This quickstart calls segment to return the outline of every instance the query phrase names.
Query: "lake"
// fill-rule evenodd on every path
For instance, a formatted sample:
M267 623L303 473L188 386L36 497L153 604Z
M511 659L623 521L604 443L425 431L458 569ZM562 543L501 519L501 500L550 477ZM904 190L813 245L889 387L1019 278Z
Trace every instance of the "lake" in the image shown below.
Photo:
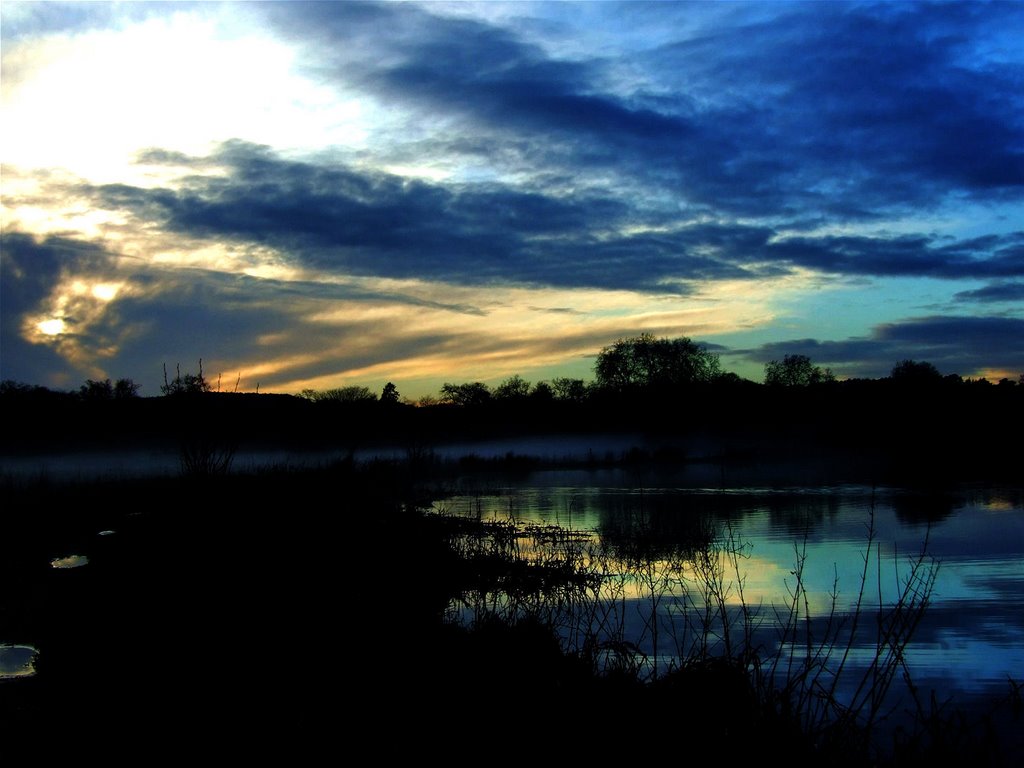
M647 585L630 576L616 582L621 614L614 617L623 638L634 644L655 673L677 663L686 644L678 625L703 597L677 589L695 575L677 562L693 552L694 538L710 533L720 546L727 537L741 553L722 588L731 619L745 605L758 623L756 638L764 653L795 655L810 626L813 641L823 638L829 615L850 625L862 583L866 586L860 601L865 617L851 642L842 641L846 673L837 690L851 684L875 652L878 605L888 610L905 590L914 557L924 555L917 575L927 578L927 600L891 687L898 706L906 706L905 672L924 698L932 692L966 705L990 696L1005 696L1024 679L1024 494L1022 487L958 486L929 491L837 481L834 461L803 458L790 465L715 461L716 446L691 440L684 448L689 460L669 466L642 460L656 449L633 435L593 435L429 445L431 457L457 465L460 457L471 456L483 465L510 455L539 457L543 462L573 464L578 468L537 470L514 474L472 472L453 485L435 507L448 513L584 532L617 556L645 556L654 564ZM8 476L62 478L177 474L181 467L177 452L153 450L4 458L0 466ZM235 472L266 466L315 466L352 454L341 450L318 452L239 452L235 457ZM792 603L798 560L801 580L800 633L780 638L777 619ZM356 460L407 459L407 447L357 449ZM870 535L872 545L866 575L863 566ZM639 447L640 461L621 461Z
M464 477L434 509L440 513L515 523L522 532L531 526L553 526L581 532L621 561L603 571L620 576L607 602L614 606L614 625L655 674L677 663L694 641L683 625L700 617L705 601L691 563L696 539L711 534L720 554L737 550L738 558L724 558L719 587L735 634L742 634L742 609L745 604L757 630L751 635L763 653L786 661L806 656L808 627L816 644L842 622L834 637L828 669L834 670L845 655L842 680L836 681L836 696L855 697L857 683L879 647L877 614L889 611L902 596L904 613L915 624L896 626L896 632L914 630L902 656L891 658L890 709L903 712L912 708L911 683L921 702L951 700L964 708L1008 694L1024 680L1024 494L1020 488L963 486L934 491L849 484L792 486L764 484L756 472L728 472L712 465L697 465L682 473L618 468L532 471L514 477L498 475ZM792 634L781 636L780 617L789 617L796 591L800 594ZM645 577L637 577L637 554L649 559ZM458 608L466 619L481 608L468 601ZM859 598L862 617L851 640L850 632ZM607 627L610 608L600 615ZM574 640L568 631L563 639L570 646Z

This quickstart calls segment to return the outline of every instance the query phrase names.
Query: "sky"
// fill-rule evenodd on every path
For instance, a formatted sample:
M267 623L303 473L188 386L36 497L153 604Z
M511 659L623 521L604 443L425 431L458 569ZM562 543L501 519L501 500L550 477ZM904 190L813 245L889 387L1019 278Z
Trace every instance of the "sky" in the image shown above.
M723 369L760 382L767 361L801 353L843 377L883 377L902 359L926 360L946 374L1018 378L1024 365L1024 3L462 2L59 3L2 2L0 328L0 378L70 390L90 379L129 377L157 396L164 370L197 371L227 390L284 392L394 382L406 398L437 393L444 382L592 378L595 355L605 346L641 333L694 339L719 354Z

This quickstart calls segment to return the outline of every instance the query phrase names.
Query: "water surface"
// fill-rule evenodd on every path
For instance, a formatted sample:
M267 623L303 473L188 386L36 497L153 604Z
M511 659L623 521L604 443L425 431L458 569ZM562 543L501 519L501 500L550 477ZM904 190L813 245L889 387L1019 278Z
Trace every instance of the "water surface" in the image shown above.
M742 600L760 618L760 638L774 654L784 641L772 622L791 604L798 573L806 592L803 620L809 613L816 637L821 637L829 615L849 622L858 608L866 616L848 650L848 669L868 663L877 645L877 615L892 609L898 600L925 596L924 581L907 589L910 577L928 578L927 601L891 689L910 696L909 680L920 695L963 702L1010 693L1011 681L1024 682L1024 507L1021 488L962 487L935 492L853 485L797 486L701 484L716 473L709 467L704 475L690 471L685 481L626 470L532 472L514 479L498 475L464 482L453 495L435 506L446 513L529 524L550 525L591 532L596 539L635 555L638 531L647 555L662 566L693 543L694 536L709 527L719 539L728 536L743 549L727 601L734 610L741 602L737 588L742 581ZM666 664L679 657L666 639L672 621L681 615L677 604L661 595L655 609L661 629L657 636L651 631L650 610L655 595L636 584L619 594L633 603L625 616L640 650Z

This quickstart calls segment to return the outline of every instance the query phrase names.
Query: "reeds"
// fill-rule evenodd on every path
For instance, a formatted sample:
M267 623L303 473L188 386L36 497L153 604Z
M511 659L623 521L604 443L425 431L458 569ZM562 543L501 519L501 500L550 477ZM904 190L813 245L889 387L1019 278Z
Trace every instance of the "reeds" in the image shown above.
M883 564L871 506L858 589L851 610L842 611L837 577L824 613L815 615L804 575L807 563L806 538L794 544L794 562L784 604L751 606L745 593L745 562L751 549L729 524L716 527L709 516L693 527L692 540L652 555L641 546L624 546L621 538L610 543L587 532L518 523L512 515L503 520L464 519L451 541L470 578L449 607L448 620L474 627L498 620L511 624L527 620L546 624L560 639L564 653L586 662L597 676L625 677L640 683L666 685L693 675L693 670L728 670L743 677L758 716L791 724L820 750L873 760L881 751L874 733L890 711L890 690L899 675L906 681L922 720L926 712L911 681L906 662L908 648L930 600L939 566L927 553L927 537L901 573L899 562L894 567L898 588L895 599L882 599ZM643 529L650 522L641 512L631 519L639 542L652 532Z
M234 445L223 440L204 435L182 441L180 452L180 460L181 470L184 475L192 477L207 477L227 474L230 469L234 459L235 449Z

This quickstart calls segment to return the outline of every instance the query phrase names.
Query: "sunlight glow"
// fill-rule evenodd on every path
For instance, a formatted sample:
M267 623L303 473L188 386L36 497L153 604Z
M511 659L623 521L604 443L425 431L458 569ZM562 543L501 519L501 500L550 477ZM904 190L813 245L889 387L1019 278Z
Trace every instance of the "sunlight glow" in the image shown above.
M515 373L537 379L536 373L569 360L585 360L616 339L645 331L670 337L685 336L712 342L717 334L734 332L769 322L775 316L774 297L799 290L789 278L751 284L743 281L707 286L704 293L652 295L631 291L461 285L423 281L330 276L304 271L295 277L356 288L379 297L347 302L301 299L292 306L312 331L304 334L262 334L259 340L263 357L255 363L279 377L274 386L289 392L392 380L404 387L403 394L413 397L436 393L442 381L458 371L459 380L495 382ZM315 376L288 377L289 360L302 359L294 353L303 348L337 360L335 371L321 370ZM409 351L396 358L380 360L374 353L387 339ZM337 344L324 345L324 333L313 328L339 328Z
M54 318L46 321L39 322L36 326L40 332L48 336L55 336L64 333L66 329L66 325L64 320L60 318Z
M98 283L93 285L91 290L92 296L102 301L107 302L112 301L117 295L122 286L114 283Z
M253 26L225 32L222 21L186 11L113 30L53 35L28 47L14 45L4 52L5 76L3 103L5 118L3 159L25 168L62 167L95 182L123 182L153 171L132 167L135 151L152 146L201 155L217 142L240 138L283 147L314 147L335 144L363 145L369 134L360 100L337 100L336 92L294 73L295 50Z

